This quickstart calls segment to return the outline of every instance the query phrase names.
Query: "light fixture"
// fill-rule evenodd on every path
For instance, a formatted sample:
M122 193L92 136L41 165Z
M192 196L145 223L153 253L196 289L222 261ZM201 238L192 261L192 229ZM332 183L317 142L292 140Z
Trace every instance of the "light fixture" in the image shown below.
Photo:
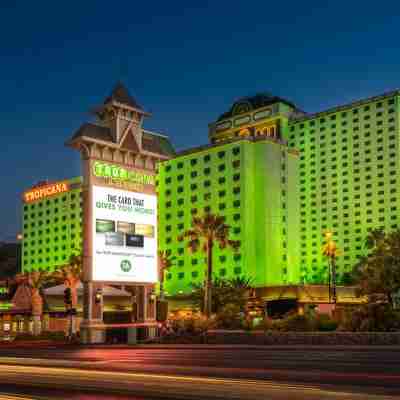
M95 302L96 304L100 304L101 303L103 294L102 295L102 291L99 287L99 289L97 289L95 296Z

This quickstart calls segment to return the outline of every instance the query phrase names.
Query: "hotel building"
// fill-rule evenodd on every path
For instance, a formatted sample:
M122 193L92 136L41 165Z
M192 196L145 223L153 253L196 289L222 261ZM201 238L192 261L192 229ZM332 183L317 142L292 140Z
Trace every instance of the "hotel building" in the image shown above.
M215 249L214 258L214 275L221 278L249 277L262 295L264 289L274 287L298 287L328 283L328 264L321 251L324 231L331 229L341 253L337 260L337 280L339 285L346 284L352 267L364 253L363 242L370 229L381 228L387 231L398 228L399 192L399 90L311 114L302 111L290 101L266 94L239 99L209 127L209 144L175 153L165 137L143 131L143 144L152 141L169 160L159 160L157 182L159 217L159 248L171 251L177 262L166 274L165 286L169 296L190 294L194 284L203 283L205 268L204 253L191 254L179 237L191 224L192 217L209 211L223 216L231 228L231 238L240 241L239 251ZM44 267L52 268L67 259L70 254L81 249L80 183L79 179L69 182L70 188L67 192L25 201L23 223L24 232L23 267L24 271ZM101 140L101 126L87 124L85 128L86 137L96 130L96 139Z

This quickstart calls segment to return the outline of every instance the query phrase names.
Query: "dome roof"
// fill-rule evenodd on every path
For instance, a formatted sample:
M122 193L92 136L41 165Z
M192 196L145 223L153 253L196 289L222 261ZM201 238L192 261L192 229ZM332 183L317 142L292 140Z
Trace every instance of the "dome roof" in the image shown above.
M239 99L231 106L230 110L224 113L219 116L218 121L229 118L235 115L239 115L245 113L273 104L278 103L284 103L295 109L298 109L293 103L287 100L277 96L274 96L266 92L259 93L252 96L244 97Z

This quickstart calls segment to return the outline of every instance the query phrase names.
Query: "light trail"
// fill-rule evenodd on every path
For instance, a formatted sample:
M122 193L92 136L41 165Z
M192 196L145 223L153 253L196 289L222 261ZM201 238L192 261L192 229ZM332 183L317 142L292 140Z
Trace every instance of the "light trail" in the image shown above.
M329 391L320 388L289 384L282 384L265 381L218 378L148 374L129 372L111 372L82 369L74 369L59 367L54 368L38 366L0 365L0 379L2 383L9 384L45 387L54 389L59 388L70 390L92 390L115 393L129 393L165 399L256 399L281 400L290 398L294 400L298 399L317 400L325 399L368 400L393 400L399 397L377 395L359 394Z

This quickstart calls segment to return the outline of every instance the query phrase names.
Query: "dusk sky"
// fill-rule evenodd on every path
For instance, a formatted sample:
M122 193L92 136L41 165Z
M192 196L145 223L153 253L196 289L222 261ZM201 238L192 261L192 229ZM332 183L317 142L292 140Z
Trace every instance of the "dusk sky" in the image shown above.
M141 105L154 115L145 122L145 127L169 135L178 150L207 142L207 124L229 108L233 101L240 97L266 91L289 99L309 113L400 87L400 52L399 39L400 5L396 2L335 1L277 2L258 1L140 2L85 1L64 2L44 1L3 1L0 7L0 112L2 191L0 240L12 240L20 228L21 193L35 182L45 179L54 180L80 175L79 156L63 144L83 122L90 119L89 109L103 101L117 81L122 81Z

